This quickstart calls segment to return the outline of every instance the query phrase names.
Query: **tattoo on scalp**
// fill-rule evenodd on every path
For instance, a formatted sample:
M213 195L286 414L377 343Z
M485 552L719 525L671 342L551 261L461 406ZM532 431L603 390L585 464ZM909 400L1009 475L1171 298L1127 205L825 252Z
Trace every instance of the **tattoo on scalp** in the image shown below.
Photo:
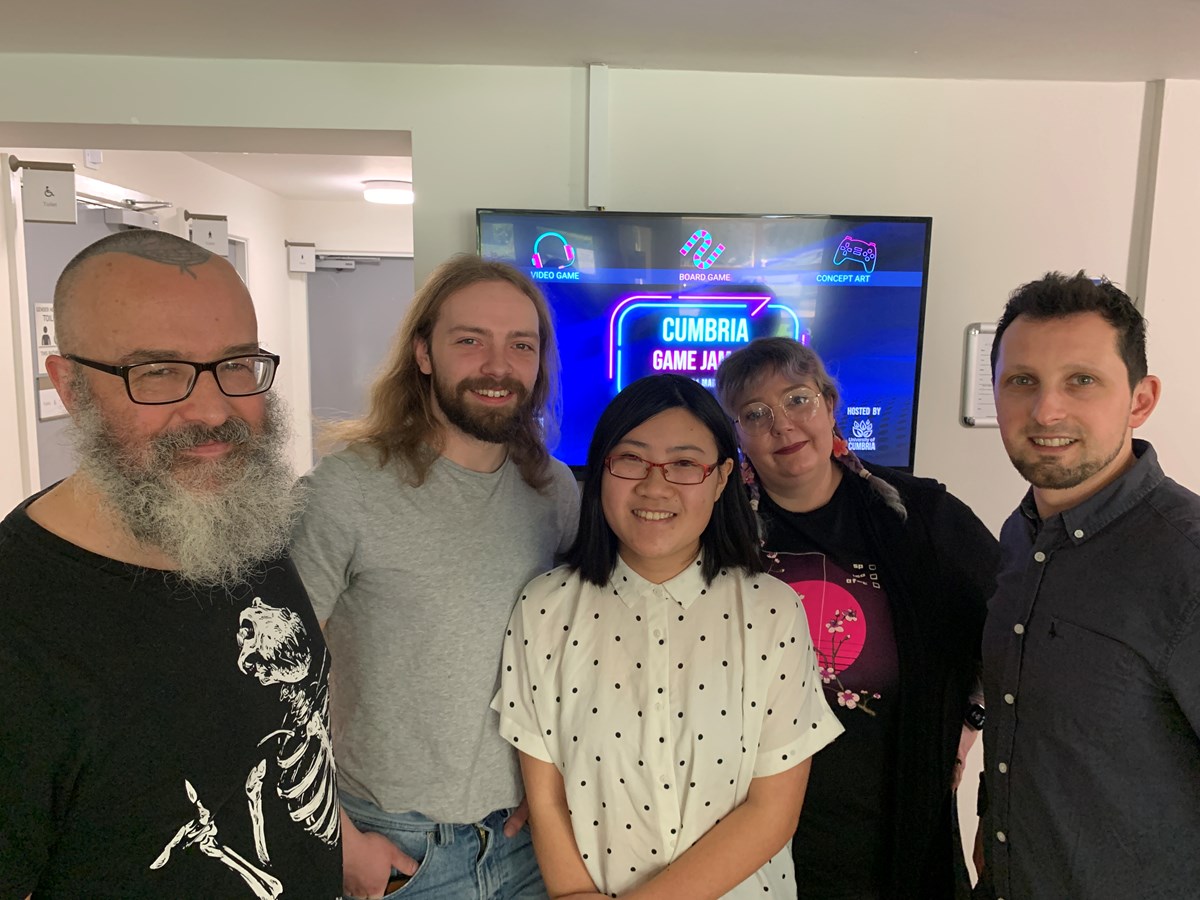
M196 279L196 275L190 268L207 263L214 256L211 252L189 241L169 240L170 239L154 240L165 236L156 234L148 234L134 246L124 248L120 251L152 261L167 265L178 266L180 273L185 273Z
M65 275L87 259L111 253L123 253L166 265L177 266L181 274L186 273L194 279L198 277L191 269L207 262L215 255L189 240L168 233L140 230L132 230L111 235L97 242L77 255L64 271Z

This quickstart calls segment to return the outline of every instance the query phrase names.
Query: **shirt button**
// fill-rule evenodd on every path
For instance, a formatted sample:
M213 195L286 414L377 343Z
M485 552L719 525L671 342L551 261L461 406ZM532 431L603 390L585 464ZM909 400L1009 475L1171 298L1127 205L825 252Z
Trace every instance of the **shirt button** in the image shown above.
M1005 703L1009 705L1014 704L1015 700L1015 696L1010 693L1006 693L1003 698Z
M659 710L663 709L662 708L662 703L660 702L656 702L655 704L655 708Z
M659 629L655 629L653 633L656 638L661 636L661 630Z
M1081 529L1076 529L1073 534L1075 538L1080 539L1084 537L1085 532Z
M1002 831L997 831L996 834L996 838L998 842L1004 843L1007 839L1005 833Z
M1038 551L1033 554L1034 560L1039 563L1044 562L1046 558L1046 554L1042 551Z
M1022 623L1018 623L1014 625L1013 630L1016 634L1020 635L1025 632L1025 628Z
M1008 767L1005 762L1000 762L997 767L1000 773L1003 774L1007 773Z

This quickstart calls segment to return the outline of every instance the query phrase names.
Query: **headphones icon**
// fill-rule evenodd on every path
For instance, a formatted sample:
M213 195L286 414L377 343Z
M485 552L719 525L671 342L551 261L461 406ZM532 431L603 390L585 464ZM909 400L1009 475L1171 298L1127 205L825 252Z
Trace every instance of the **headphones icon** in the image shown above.
M538 251L539 246L543 240L549 237L557 238L563 245L566 261L566 263L557 267L560 269L568 268L572 263L575 257L574 249L560 233L552 231L548 231L540 235L535 242L531 259L532 264L535 268L542 269L544 264L543 260Z

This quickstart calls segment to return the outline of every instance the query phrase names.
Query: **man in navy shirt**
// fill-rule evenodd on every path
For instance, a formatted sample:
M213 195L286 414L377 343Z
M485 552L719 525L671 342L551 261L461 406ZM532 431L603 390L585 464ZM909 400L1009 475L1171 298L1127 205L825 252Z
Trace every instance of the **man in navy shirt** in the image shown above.
M978 894L999 900L1084 900L1131 897L1194 898L1200 879L1200 855L1193 844L1200 833L1200 497L1165 476L1150 445L1131 436L1150 416L1159 398L1160 381L1147 373L1144 320L1128 297L1110 283L1052 273L1015 291L1000 322L992 351L994 386L1002 440L1015 466L1032 488L1001 529L1002 568L984 632L984 680L989 709L985 733L985 769L990 803L981 826L986 862Z

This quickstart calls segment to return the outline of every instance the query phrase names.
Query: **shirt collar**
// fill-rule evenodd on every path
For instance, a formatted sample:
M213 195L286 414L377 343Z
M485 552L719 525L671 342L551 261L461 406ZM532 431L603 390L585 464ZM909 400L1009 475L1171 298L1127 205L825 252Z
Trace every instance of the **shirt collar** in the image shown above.
M660 585L648 581L629 567L619 555L610 582L613 591L630 610L653 596L661 596L673 601L684 609L688 609L701 595L701 591L707 588L702 572L702 554L679 574Z
M1139 503L1166 477L1158 462L1154 448L1146 441L1136 439L1132 442L1135 462L1129 470L1083 502L1050 518L1051 522L1060 515L1068 537L1076 544L1082 543L1117 518ZM1021 502L1020 511L1037 529L1041 524L1031 488Z

